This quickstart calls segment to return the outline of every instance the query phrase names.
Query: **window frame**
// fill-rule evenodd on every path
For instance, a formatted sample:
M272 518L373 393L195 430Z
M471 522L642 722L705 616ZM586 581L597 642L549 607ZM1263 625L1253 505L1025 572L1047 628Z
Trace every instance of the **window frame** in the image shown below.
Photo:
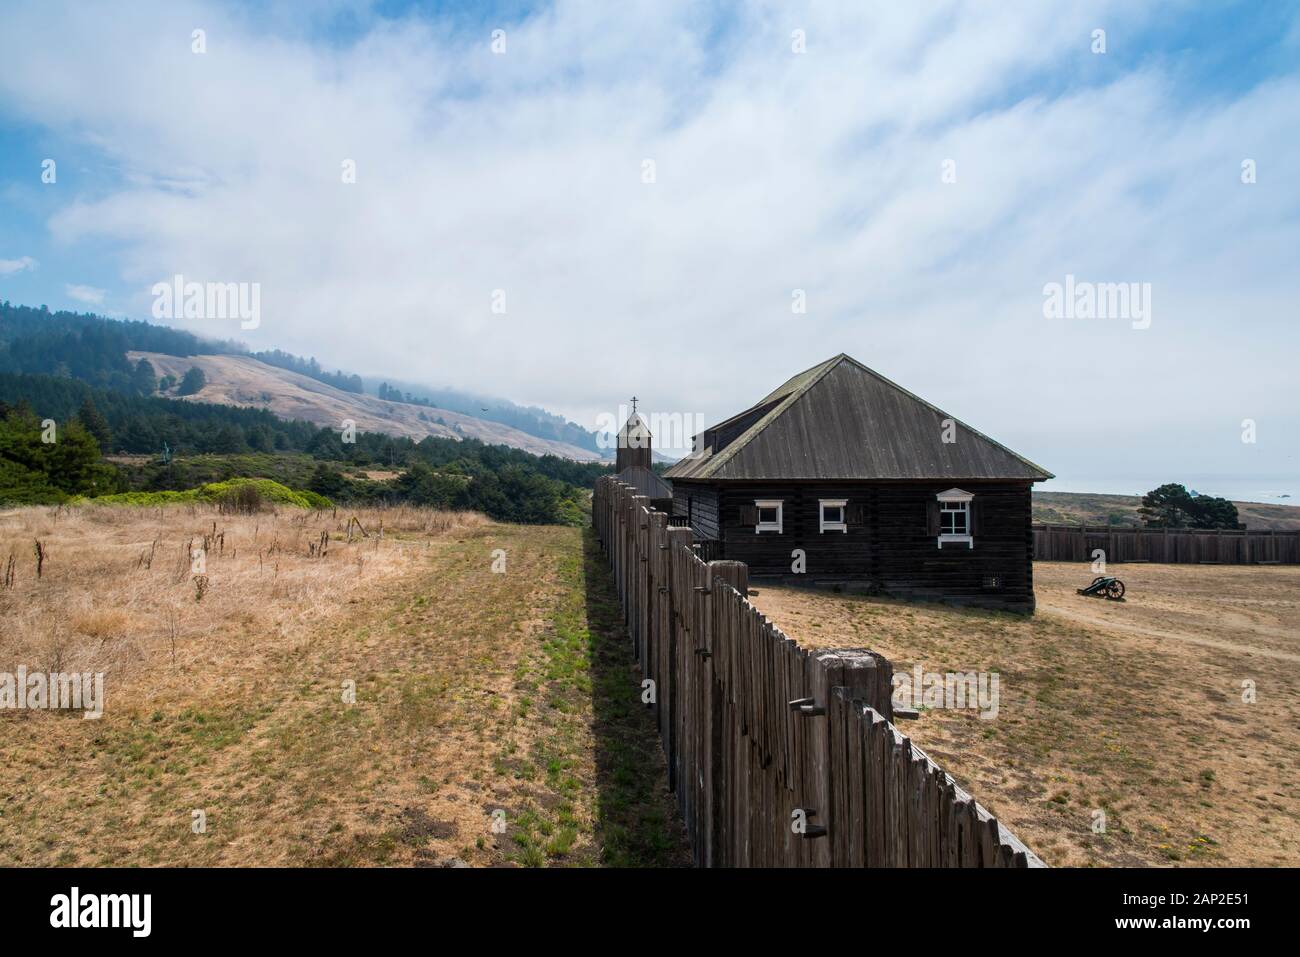
M847 534L847 499L818 499L819 521L819 533L824 534L829 531L837 531ZM840 521L828 522L825 517L825 511L828 507L840 509Z
M778 534L783 534L783 499L755 499L756 515L755 534L761 534L767 532ZM762 522L762 511L766 509L776 508L776 522Z
M973 548L974 540L971 530L971 504L975 495L958 488L953 488L935 495L939 505L939 533L937 539L937 545L941 550L945 544L966 544L968 548ZM944 513L963 515L965 532L944 532Z

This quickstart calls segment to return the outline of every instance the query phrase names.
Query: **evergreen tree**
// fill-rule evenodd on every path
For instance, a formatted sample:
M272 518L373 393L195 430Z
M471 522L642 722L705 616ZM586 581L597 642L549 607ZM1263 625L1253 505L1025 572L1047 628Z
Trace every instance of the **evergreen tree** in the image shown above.
M1194 496L1181 484L1167 483L1147 493L1139 510L1147 527L1178 528L1233 529L1245 527L1240 523L1236 507L1231 501L1213 496Z
M82 403L77 414L77 419L98 444L100 451L106 453L112 451L113 436L107 421L99 411L91 399L87 397Z
M156 390L158 386L156 374L152 364L142 357L135 365L132 378L135 389L139 394L145 396L152 395Z
M182 378L178 391L179 395L186 396L196 394L206 386L206 376L198 366L191 366Z
M256 425L246 431L246 438L248 445L253 451L267 453L273 452L275 448L275 438L267 427L260 425Z
M227 423L219 428L209 445L209 451L218 454L236 454L246 451L246 445L243 433L237 425Z
M1150 527L1181 528L1190 525L1191 497L1184 485L1173 483L1166 483L1145 494L1139 510L1145 524Z
M1194 522L1196 527L1215 529L1237 529L1245 527L1239 520L1237 508L1231 501L1219 497L1209 496L1197 496L1192 499L1194 511Z
M316 468L308 484L310 490L333 500L347 499L349 490L349 484L346 478L336 469L326 464L320 464Z
M117 436L117 448L124 452L136 454L151 454L161 451L162 441L147 420L142 418L132 418L128 423L125 429Z
M320 459L341 460L344 456L344 451L340 438L333 430L322 428L316 434L307 444L305 451L314 457Z
M122 484L120 475L115 468L102 462L96 441L75 418L58 429L56 442L44 442L41 420L28 411L11 408L0 422L0 502L23 504L57 503L65 500L70 495L96 495L120 490Z

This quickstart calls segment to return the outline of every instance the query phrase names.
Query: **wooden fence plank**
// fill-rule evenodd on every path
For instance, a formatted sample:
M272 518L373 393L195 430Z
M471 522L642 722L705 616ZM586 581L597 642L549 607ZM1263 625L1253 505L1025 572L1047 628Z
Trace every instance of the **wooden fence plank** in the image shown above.
M1103 548L1108 564L1119 564L1128 561L1167 563L1189 563L1212 562L1228 564L1248 564L1262 562L1285 564L1300 564L1300 530L1240 529L1205 530L1141 528L1137 527L1035 524L1032 528L1034 560L1091 562L1094 548Z
M759 613L747 599L747 568L739 562L701 562L689 528L674 527L629 486L602 477L592 498L592 524L610 568L627 624L631 652L656 690L653 706L670 777L698 866L1042 866L1042 862L892 725L892 666L883 656L861 649L808 653ZM1246 554L1226 535L1197 551L1223 560ZM792 829L792 811L807 808L809 831L797 836Z

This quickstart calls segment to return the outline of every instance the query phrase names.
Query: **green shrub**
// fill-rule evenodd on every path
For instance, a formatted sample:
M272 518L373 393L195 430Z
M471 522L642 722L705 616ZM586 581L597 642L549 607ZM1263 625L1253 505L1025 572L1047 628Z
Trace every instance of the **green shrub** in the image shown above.
M264 510L265 506L260 493L254 484L240 484L228 490L217 498L219 510L223 513L244 514L254 514Z
M131 492L101 496L87 501L100 504L118 504L148 506L194 503L211 503L238 511L238 502L250 507L255 503L257 511L265 505L279 504L308 509L321 509L334 507L330 500L314 492L294 490L270 479L232 479L224 482L208 483L193 489L180 491Z

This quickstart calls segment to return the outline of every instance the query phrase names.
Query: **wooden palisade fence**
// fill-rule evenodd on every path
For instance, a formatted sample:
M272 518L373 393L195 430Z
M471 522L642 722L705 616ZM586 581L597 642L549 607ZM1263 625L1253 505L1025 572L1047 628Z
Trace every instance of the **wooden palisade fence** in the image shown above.
M700 561L689 528L670 526L668 515L649 508L649 500L610 476L597 481L593 502L593 525L610 562L642 677L654 691L652 702L669 772L698 866L905 866L1036 867L1043 863L891 723L892 667L886 658L866 650L807 651L788 638L748 601L747 566L734 561Z
M1220 564L1300 564L1300 531L1248 530L1206 530L1143 528L1120 526L1034 524L1033 529L1034 559L1045 561L1094 561L1093 550L1103 549L1107 562L1199 563Z

